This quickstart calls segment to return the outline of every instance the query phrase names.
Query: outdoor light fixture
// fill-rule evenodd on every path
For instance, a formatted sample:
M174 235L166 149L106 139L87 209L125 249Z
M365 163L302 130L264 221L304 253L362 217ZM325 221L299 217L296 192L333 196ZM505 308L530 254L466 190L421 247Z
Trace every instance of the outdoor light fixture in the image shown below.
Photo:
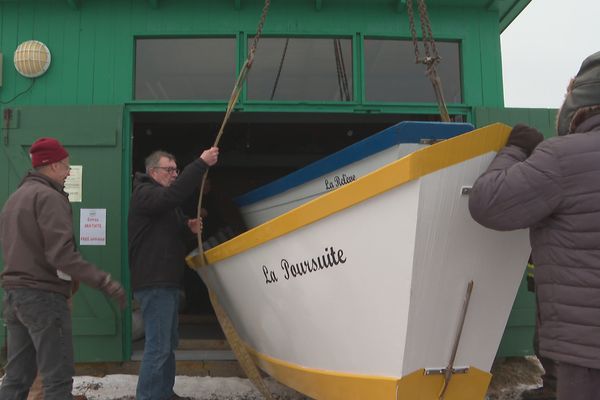
M17 71L25 77L31 78L35 78L40 76L46 72L50 65L51 59L51 55L47 46L42 42L34 40L30 40L20 44L15 51L14 56L14 64Z

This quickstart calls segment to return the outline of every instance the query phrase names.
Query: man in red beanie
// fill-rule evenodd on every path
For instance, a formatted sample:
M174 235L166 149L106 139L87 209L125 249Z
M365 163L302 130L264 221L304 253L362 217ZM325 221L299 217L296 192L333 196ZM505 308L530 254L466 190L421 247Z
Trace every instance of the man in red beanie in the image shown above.
M42 378L45 399L71 399L74 368L71 319L68 302L72 292L72 280L80 281L116 299L123 309L126 302L125 292L118 282L111 280L110 275L83 259L76 248L73 232L71 207L67 195L64 191L64 183L70 171L68 151L54 138L41 138L31 145L30 154L34 170L27 174L16 191L9 197L0 214L0 240L4 261L4 269L0 275L1 286L4 290L4 316L7 329L7 343L8 359L0 392L0 399L25 399L38 371Z

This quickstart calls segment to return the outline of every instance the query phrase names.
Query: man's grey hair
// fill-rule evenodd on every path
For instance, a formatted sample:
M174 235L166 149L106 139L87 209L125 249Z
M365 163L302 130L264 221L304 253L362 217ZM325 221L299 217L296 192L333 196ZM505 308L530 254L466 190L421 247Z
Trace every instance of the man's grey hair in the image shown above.
M149 173L152 168L159 166L159 162L162 157L164 157L170 160L176 161L176 157L171 154L167 152L161 150L157 150L150 154L145 160L145 165L146 173Z

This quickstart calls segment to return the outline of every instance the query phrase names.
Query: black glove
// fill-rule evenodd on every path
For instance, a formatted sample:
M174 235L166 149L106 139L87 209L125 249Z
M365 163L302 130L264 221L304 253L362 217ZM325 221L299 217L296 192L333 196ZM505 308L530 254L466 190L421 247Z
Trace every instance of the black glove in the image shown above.
M121 309L124 309L126 305L126 296L125 291L121 284L117 281L111 280L110 275L108 275L102 284L99 289L107 295L117 301Z
M513 128L508 138L506 146L513 145L518 147L524 150L528 156L530 155L538 144L544 140L543 135L537 130L526 125L522 124L516 124Z

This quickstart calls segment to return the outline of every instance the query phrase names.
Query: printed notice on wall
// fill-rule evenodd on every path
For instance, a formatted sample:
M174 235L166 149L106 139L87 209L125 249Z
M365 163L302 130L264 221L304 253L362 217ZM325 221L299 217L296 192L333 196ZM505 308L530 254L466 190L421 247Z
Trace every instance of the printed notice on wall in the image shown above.
M80 245L93 245L102 246L106 245L106 209L80 209Z
M64 189L68 196L70 202L82 202L82 165L71 165L71 169L69 175L66 179Z

